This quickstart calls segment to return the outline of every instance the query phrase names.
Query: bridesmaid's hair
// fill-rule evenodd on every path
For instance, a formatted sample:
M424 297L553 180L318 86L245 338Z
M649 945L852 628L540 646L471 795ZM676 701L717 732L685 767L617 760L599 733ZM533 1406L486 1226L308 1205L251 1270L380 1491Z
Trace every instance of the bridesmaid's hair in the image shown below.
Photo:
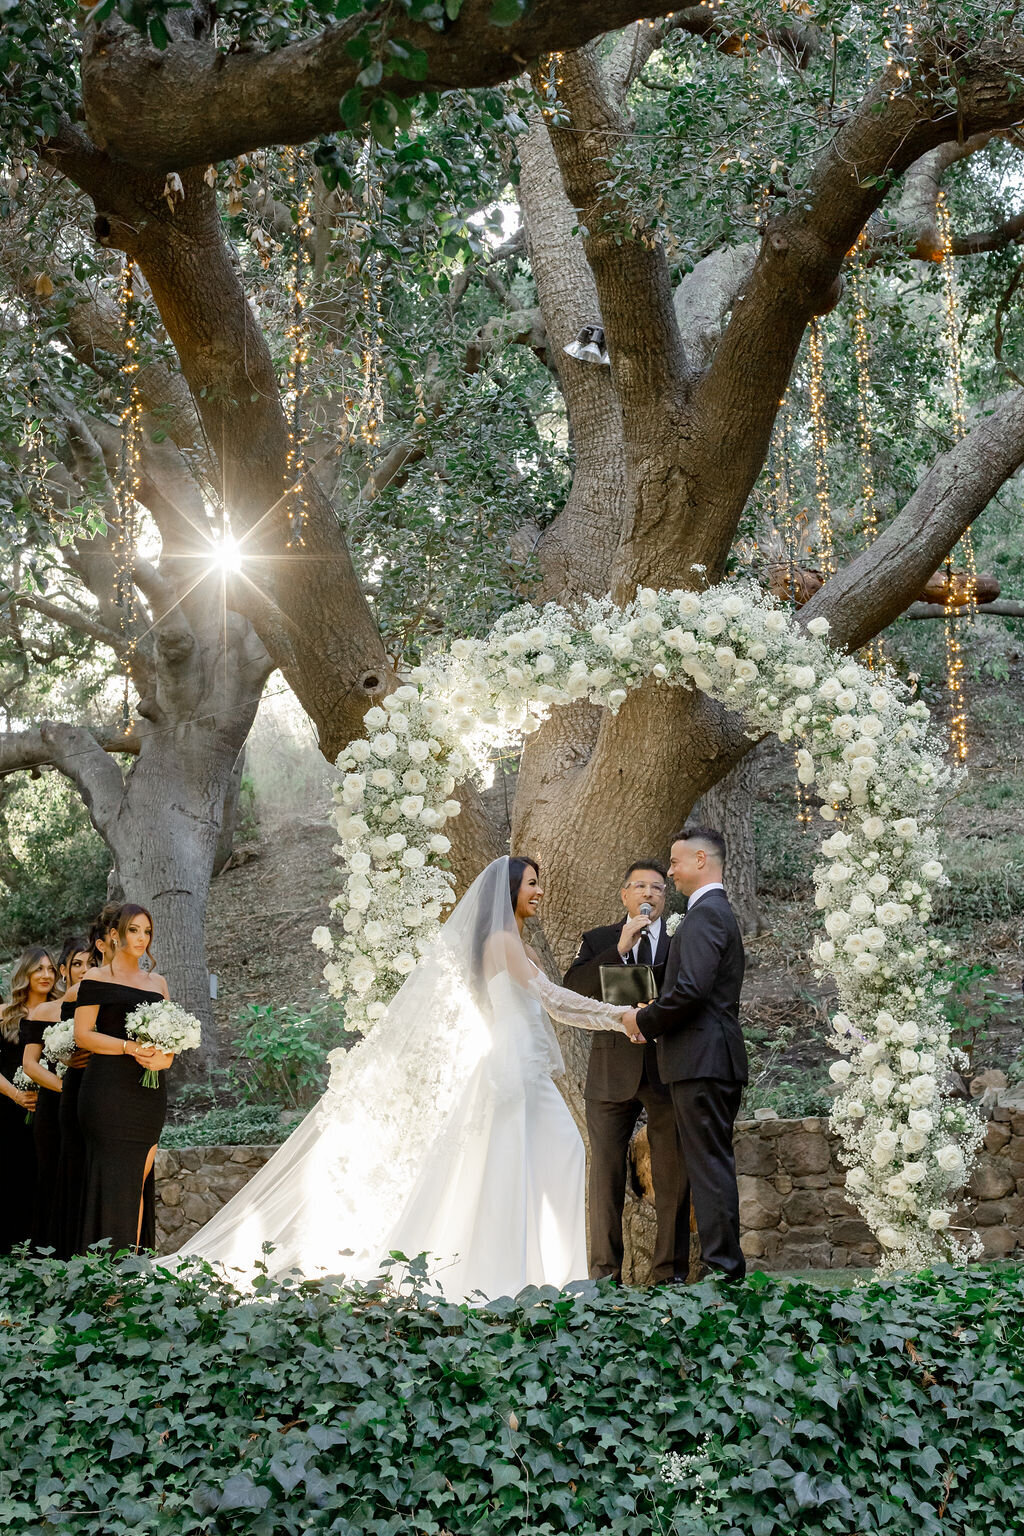
M107 902L89 928L88 942L95 964L99 965L103 963L103 957L97 945L97 940L104 939L109 929L117 927L122 906L121 902Z
M117 941L119 946L123 946L129 924L136 916L144 916L149 920L151 931L151 942L155 927L151 914L148 909L138 904L127 902L120 907L117 923ZM151 963L152 968L156 970L156 962L149 945L147 945L146 954Z
M92 965L94 954L93 946L89 938L84 935L72 935L64 940L57 965L58 976L57 991L62 992L67 990L67 979L61 977L60 973L66 965L70 964L78 954L83 953L87 955Z
M527 867L531 867L539 878L540 874L540 867L538 862L530 856L509 857L509 887L511 904L513 913L516 911L519 892Z
M52 955L45 946L33 945L27 947L18 959L11 981L11 999L0 1011L0 1033L6 1041L11 1042L17 1038L20 1021L27 1011L26 1006L30 990L30 978L32 973L45 958L53 965ZM53 997L53 988L48 996Z

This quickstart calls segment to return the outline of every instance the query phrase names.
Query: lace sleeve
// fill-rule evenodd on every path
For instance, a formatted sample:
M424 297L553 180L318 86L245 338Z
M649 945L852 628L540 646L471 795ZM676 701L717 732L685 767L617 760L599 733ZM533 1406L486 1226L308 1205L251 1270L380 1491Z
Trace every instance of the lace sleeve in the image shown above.
M576 993L556 984L540 972L536 972L529 981L529 988L538 999L549 1016L557 1022L576 1028L591 1030L616 1030L625 1034L621 1021L623 1009Z

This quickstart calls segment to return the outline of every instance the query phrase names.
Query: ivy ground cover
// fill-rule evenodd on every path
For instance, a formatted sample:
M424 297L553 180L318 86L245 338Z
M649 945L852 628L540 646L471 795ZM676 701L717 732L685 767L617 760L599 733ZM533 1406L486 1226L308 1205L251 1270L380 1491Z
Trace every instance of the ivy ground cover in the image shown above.
M756 1276L732 1290L710 1282L683 1290L629 1291L586 1285L573 1294L537 1290L481 1310L425 1304L410 1293L374 1298L301 1283L244 1299L212 1276L183 1277L139 1259L115 1265L94 1255L68 1264L29 1258L0 1265L0 1532L268 1536L327 1531L337 1536L523 1536L676 1533L686 1536L888 1532L935 1536L1020 1536L1024 1481L1024 1275L1019 1269L950 1269L828 1287Z

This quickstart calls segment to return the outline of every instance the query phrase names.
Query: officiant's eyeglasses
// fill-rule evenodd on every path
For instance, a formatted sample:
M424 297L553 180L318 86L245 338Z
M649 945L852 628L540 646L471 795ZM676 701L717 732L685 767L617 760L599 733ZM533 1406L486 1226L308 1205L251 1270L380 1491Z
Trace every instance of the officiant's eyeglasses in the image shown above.
M641 891L646 891L657 894L665 892L666 888L665 884L660 882L631 881L625 888Z

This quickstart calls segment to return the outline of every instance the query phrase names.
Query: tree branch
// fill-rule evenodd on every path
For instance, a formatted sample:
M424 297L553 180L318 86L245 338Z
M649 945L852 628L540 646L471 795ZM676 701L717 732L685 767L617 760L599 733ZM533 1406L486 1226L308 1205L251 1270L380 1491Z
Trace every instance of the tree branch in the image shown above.
M102 727L93 728L43 720L34 730L0 733L0 775L22 770L51 766L57 768L75 783L98 830L110 826L118 812L124 788L124 775L108 753L137 753L140 748L139 738Z
M89 130L95 144L112 156L157 173L229 159L264 146L302 143L339 128L338 100L354 87L363 64L349 52L348 43L370 26L378 46L392 33L425 56L425 74L419 81L388 75L384 88L404 97L430 90L492 86L518 76L527 62L550 52L572 49L638 18L665 15L671 5L634 0L534 0L514 24L499 27L490 22L493 0L465 0L456 21L439 29L381 4L307 40L264 53L249 51L226 54L208 40L176 40L161 52L124 27L109 22L94 28L83 64L83 93Z
M1024 602L1007 599L996 599L988 603L980 604L973 610L979 614L1015 618L1024 618ZM950 610L943 604L937 603L918 602L910 604L901 617L916 619L944 618Z
M112 630L80 609L67 607L51 602L38 594L20 593L13 599L17 605L26 607L58 624L90 637L114 651L117 656L122 657L128 648L128 637Z
M855 651L894 621L914 600L929 578L1003 484L1024 465L1024 391L1016 389L1000 397L991 413L980 420L960 442L936 460L906 505L869 548L827 582L799 612L802 623L821 613L829 619L833 641Z

